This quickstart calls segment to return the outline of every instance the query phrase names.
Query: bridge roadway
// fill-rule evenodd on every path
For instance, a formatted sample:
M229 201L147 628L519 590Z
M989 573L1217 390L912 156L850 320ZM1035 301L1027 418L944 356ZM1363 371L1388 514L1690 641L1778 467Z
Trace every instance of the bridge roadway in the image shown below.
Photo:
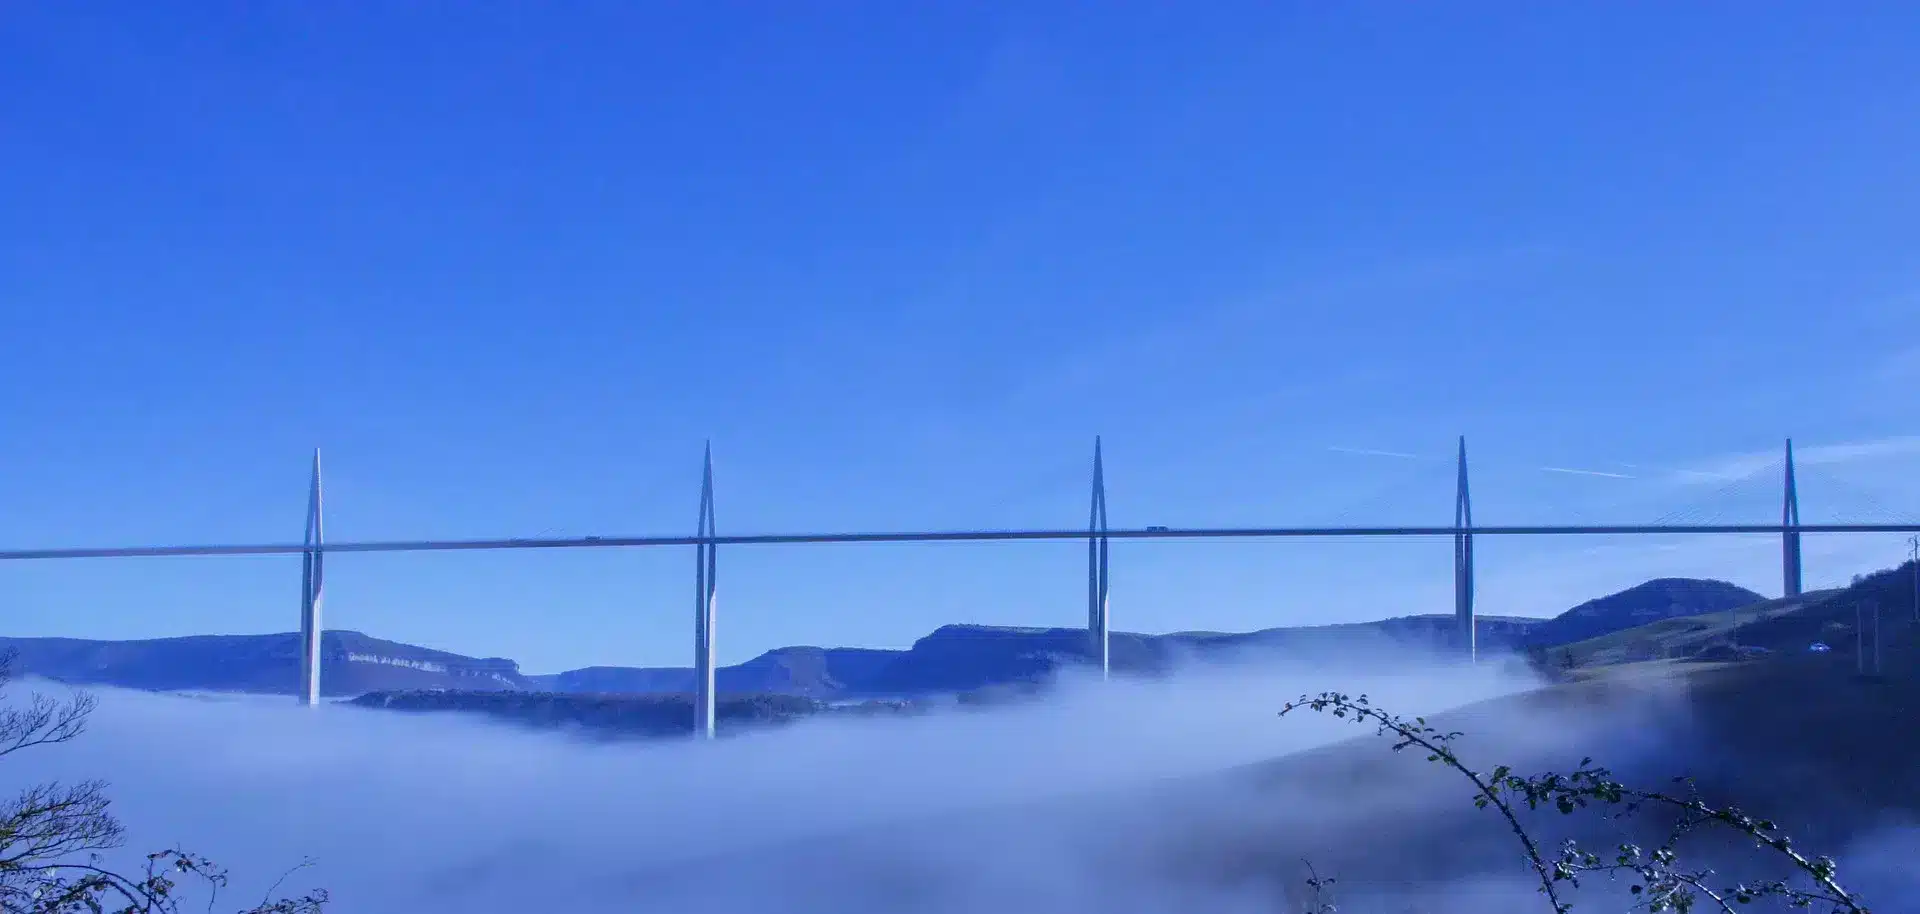
M582 537L332 542L323 544L255 544L53 548L0 550L0 560L41 560L128 557L281 555L313 553L366 553L586 548L615 548L714 545L758 545L818 543L990 542L995 541L1077 541L1093 539L1243 539L1276 538L1501 536L1592 536L1625 535L1920 533L1920 524L1720 524L1712 525L1500 525L1488 526L1141 528L1098 531L1053 529L901 532L760 534L700 536L587 536Z

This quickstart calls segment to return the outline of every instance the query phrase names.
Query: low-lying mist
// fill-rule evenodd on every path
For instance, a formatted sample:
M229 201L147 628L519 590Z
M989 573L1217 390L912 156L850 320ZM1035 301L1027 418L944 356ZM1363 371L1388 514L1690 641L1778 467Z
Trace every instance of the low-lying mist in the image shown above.
M90 729L79 741L13 756L6 769L19 787L41 779L105 778L131 836L128 855L178 845L206 855L235 872L228 908L255 900L291 867L310 859L281 889L328 888L339 912L645 911L824 914L896 912L1275 912L1297 902L1307 854L1317 863L1412 852L1425 816L1473 815L1465 785L1379 744L1380 765L1358 781L1260 763L1371 732L1322 715L1276 717L1286 700L1328 689L1366 693L1398 713L1427 715L1535 687L1508 668L1441 668L1411 660L1372 672L1240 663L1153 682L1064 680L1044 702L898 718L824 719L714 741L606 742L452 714L407 714L337 705L303 709L284 697L167 695L104 690ZM1670 715L1654 699L1602 712L1505 711L1476 718L1471 752L1493 761L1569 766L1598 746L1630 760L1657 748ZM1511 844L1498 844L1486 867L1450 874L1438 895L1431 879L1351 881L1339 887L1342 910L1536 910L1539 902ZM13 685L14 696L65 688L27 680Z

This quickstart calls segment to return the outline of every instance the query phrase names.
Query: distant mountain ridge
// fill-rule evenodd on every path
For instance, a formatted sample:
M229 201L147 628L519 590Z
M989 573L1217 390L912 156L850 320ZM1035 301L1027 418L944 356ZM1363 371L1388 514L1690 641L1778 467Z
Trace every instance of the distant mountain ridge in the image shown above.
M823 701L970 692L1002 685L1040 682L1088 661L1084 629L943 625L904 650L799 646L779 648L715 673L720 692L784 695ZM291 694L297 680L299 645L296 633L194 636L136 641L97 641L57 638L0 638L0 650L16 651L15 671L73 683L155 690L200 690ZM526 675L512 659L469 657L342 630L323 633L323 689L328 696L349 697L377 691L434 690L588 693L684 693L694 688L689 668L588 667L554 674ZM1243 633L1184 632L1156 635L1116 632L1110 635L1110 664L1117 673L1159 675L1186 661L1216 660L1242 654L1314 656L1332 652L1363 653L1370 648L1441 648L1451 639L1451 615L1420 615L1357 623L1275 628ZM1661 579L1585 603L1552 619L1478 616L1475 632L1483 652L1500 652L1564 644L1666 618L1716 612L1760 602L1760 595L1721 581Z
M1086 662L1088 651L1085 629L951 624L935 630L905 650L799 646L775 649L743 663L715 670L717 687L723 693L761 692L824 699L855 697L902 697L944 692L965 692L1007 683L1037 681ZM1207 659L1244 651L1286 651L1376 641L1382 644L1440 646L1451 633L1452 617L1434 615L1322 626L1270 629L1245 633L1189 632L1153 635L1114 631L1109 637L1110 667L1122 673L1161 674L1187 658ZM695 682L691 668L592 667L555 674L526 677L534 688L559 692L656 693L692 691ZM1481 644L1504 650L1522 645L1527 631L1544 620L1480 616L1476 622Z

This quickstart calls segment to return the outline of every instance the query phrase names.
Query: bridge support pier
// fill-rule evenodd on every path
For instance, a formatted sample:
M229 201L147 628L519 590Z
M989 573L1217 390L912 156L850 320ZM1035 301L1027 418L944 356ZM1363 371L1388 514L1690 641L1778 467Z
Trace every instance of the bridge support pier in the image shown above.
M1089 582L1088 628L1090 657L1098 665L1103 680L1110 676L1110 640L1108 610L1109 538L1101 440L1096 436L1094 456L1091 506L1090 510L1088 571Z
M313 458L305 529L303 538L301 622L300 627L301 659L301 681L298 694L301 704L311 706L319 704L321 684L321 664L323 553L322 497L320 452L316 448Z
M1782 521L1783 585L1783 597L1797 597L1803 593L1801 543L1799 530L1800 522L1792 442L1790 438L1786 441L1784 472L1784 489Z
M696 546L696 589L694 655L694 733L701 738L710 739L714 736L716 717L716 685L714 635L716 608L717 544L710 539L715 536L713 477L710 441L705 449L700 504L700 514L696 536L701 540Z
M1459 438L1454 545L1455 629L1456 645L1468 663L1475 662L1477 653L1474 604L1473 537L1466 446L1464 436Z

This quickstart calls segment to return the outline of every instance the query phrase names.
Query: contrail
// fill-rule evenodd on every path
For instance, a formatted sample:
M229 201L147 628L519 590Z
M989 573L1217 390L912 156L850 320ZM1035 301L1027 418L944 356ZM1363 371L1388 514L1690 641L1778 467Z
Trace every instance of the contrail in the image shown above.
M1543 471L1564 474L1619 479L1634 479L1638 477L1632 475L1594 470L1548 466L1538 468Z
M1373 456L1420 460L1431 459L1423 455L1386 450L1330 446L1326 449L1332 452L1365 456Z
M1620 463L1621 467L1638 470L1653 470L1660 474L1691 479L1711 480L1734 479L1738 477L1718 473L1691 469L1660 467L1650 467L1636 464Z

